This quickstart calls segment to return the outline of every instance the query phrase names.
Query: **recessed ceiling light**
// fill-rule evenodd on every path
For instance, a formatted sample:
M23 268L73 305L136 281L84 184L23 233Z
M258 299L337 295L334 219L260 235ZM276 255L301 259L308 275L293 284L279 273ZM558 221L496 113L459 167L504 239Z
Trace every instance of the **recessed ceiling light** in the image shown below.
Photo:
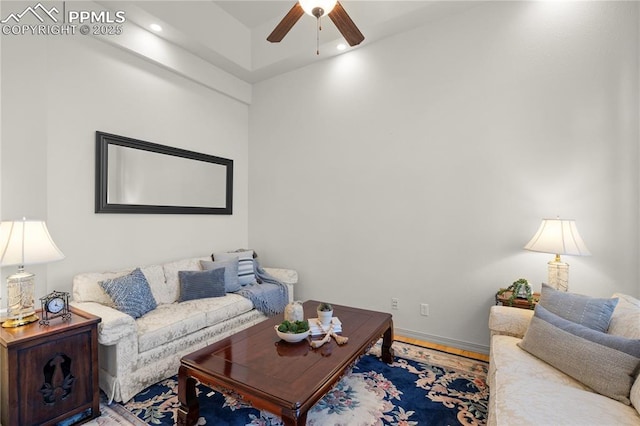
M343 43L340 43L336 46L337 50L342 51L346 49L347 47L347 45Z
M154 31L158 32L162 31L162 27L159 25L154 23L150 25L150 28Z

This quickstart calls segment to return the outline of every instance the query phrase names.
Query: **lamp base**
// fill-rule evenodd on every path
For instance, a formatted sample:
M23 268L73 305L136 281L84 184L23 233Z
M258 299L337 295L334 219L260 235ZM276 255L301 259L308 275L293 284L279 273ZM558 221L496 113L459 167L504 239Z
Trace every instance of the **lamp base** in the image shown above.
M35 275L24 271L23 266L20 266L18 272L12 275L7 278L7 297L8 301L7 310L7 318L2 324L2 328L13 328L28 324L39 319L35 314L34 298L35 288Z
M32 314L21 318L17 318L9 319L3 322L2 325L3 328L14 328L22 326L39 320L39 318L36 314Z
M567 263L555 260L548 262L548 285L558 290L568 292L568 280L569 266Z

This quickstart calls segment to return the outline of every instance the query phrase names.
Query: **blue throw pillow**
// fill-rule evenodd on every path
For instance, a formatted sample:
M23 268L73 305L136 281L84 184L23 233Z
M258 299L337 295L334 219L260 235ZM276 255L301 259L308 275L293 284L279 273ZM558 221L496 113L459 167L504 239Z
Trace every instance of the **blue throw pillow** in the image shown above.
M180 296L178 300L180 302L197 299L213 297L220 297L225 296L225 284L224 280L225 268L216 269L204 271L179 271L178 273L180 284Z
M103 289L112 299L116 308L122 312L131 316L135 319L140 317L152 310L156 308L157 304L150 288L148 281L140 269L137 268L127 275L98 282Z
M222 268L225 270L224 276L225 288L225 292L235 292L241 289L242 287L239 282L238 273L238 259L231 259L224 261L207 261L201 260L200 264L203 270L212 270Z
M565 319L592 329L605 333L608 329L612 314L618 302L618 298L594 298L589 296L578 294L559 291L543 283L539 304L543 306L549 311Z

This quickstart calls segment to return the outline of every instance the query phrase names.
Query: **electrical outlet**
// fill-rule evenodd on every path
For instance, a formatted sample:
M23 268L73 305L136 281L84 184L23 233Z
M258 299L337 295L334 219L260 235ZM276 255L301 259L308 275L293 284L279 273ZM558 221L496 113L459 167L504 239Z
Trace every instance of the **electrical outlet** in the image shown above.
M391 301L391 308L395 310L399 309L398 308L399 303L398 298L392 298Z
M425 316L429 316L429 305L424 303L420 305L420 309L421 315Z

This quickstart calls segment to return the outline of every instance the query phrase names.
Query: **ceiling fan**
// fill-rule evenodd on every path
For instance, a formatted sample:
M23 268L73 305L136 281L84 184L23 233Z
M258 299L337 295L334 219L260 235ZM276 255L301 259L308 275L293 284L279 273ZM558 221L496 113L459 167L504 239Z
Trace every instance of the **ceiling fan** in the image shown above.
M320 19L324 16L328 15L349 45L354 46L360 44L364 39L363 35L349 16L341 4L335 0L299 0L286 15L267 38L267 40L273 43L280 42L286 35L305 12L306 13L317 18L318 22L318 30L321 30Z

